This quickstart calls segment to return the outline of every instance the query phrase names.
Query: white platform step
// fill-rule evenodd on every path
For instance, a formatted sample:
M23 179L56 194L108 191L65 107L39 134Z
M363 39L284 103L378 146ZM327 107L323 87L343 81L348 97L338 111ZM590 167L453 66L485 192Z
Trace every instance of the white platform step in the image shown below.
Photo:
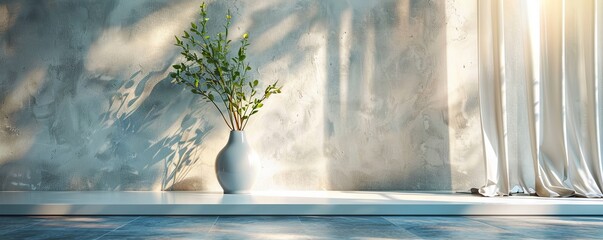
M603 215L603 199L569 198L506 197L487 198L473 195L447 192L376 192L300 191L298 192L258 192L242 195L224 195L220 193L192 192L0 192L0 215Z

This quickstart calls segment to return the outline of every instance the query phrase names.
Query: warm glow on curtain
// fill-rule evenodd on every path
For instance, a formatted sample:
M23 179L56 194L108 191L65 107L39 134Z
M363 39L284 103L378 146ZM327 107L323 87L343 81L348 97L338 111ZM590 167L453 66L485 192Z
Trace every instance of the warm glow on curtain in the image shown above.
M603 181L602 153L603 147L602 119L603 109L603 58L602 44L603 26L603 2L598 0L546 0L536 1L514 0L479 0L479 63L480 104L487 176L487 184L478 190L485 196L507 195L518 192L537 194L544 197L567 196L602 197Z

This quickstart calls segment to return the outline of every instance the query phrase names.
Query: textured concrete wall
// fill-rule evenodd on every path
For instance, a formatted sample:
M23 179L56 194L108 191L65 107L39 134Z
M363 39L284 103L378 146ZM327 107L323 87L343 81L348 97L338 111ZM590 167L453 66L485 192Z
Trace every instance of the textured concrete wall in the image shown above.
M476 0L455 1L401 0L377 1L354 0L346 1L297 0L293 1L209 1L212 19L217 19L229 8L235 11L231 33L238 35L249 31L251 38L250 54L255 76L268 81L281 80L285 92L272 98L247 128L248 137L263 160L262 172L255 188L261 190L302 189L365 190L436 190L465 189L482 184L484 180L477 94ZM179 60L177 47L173 46L173 35L178 34L195 18L200 2L159 0L49 1L2 0L0 7L0 190L158 190L162 189L201 190L220 190L213 168L216 153L225 145L228 130L213 108L178 86L172 85L167 77L171 64Z

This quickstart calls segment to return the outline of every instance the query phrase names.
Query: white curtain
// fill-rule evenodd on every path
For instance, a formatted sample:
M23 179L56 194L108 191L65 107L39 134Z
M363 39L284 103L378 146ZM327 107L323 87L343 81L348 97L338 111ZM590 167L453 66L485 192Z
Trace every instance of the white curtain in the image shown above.
M478 190L484 196L504 196L518 192L546 197L580 196L585 197L603 197L603 179L603 0L479 0L479 66L480 105L487 177L487 184Z

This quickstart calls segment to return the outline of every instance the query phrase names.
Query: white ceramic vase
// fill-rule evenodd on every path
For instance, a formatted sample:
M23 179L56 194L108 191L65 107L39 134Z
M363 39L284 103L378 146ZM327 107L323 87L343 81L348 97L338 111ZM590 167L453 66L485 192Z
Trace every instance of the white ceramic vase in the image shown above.
M259 159L257 155L250 146L243 131L231 131L227 144L218 154L216 159L215 168L217 177L220 184L223 189L225 194L240 194L249 193L252 188L258 174L260 166Z

